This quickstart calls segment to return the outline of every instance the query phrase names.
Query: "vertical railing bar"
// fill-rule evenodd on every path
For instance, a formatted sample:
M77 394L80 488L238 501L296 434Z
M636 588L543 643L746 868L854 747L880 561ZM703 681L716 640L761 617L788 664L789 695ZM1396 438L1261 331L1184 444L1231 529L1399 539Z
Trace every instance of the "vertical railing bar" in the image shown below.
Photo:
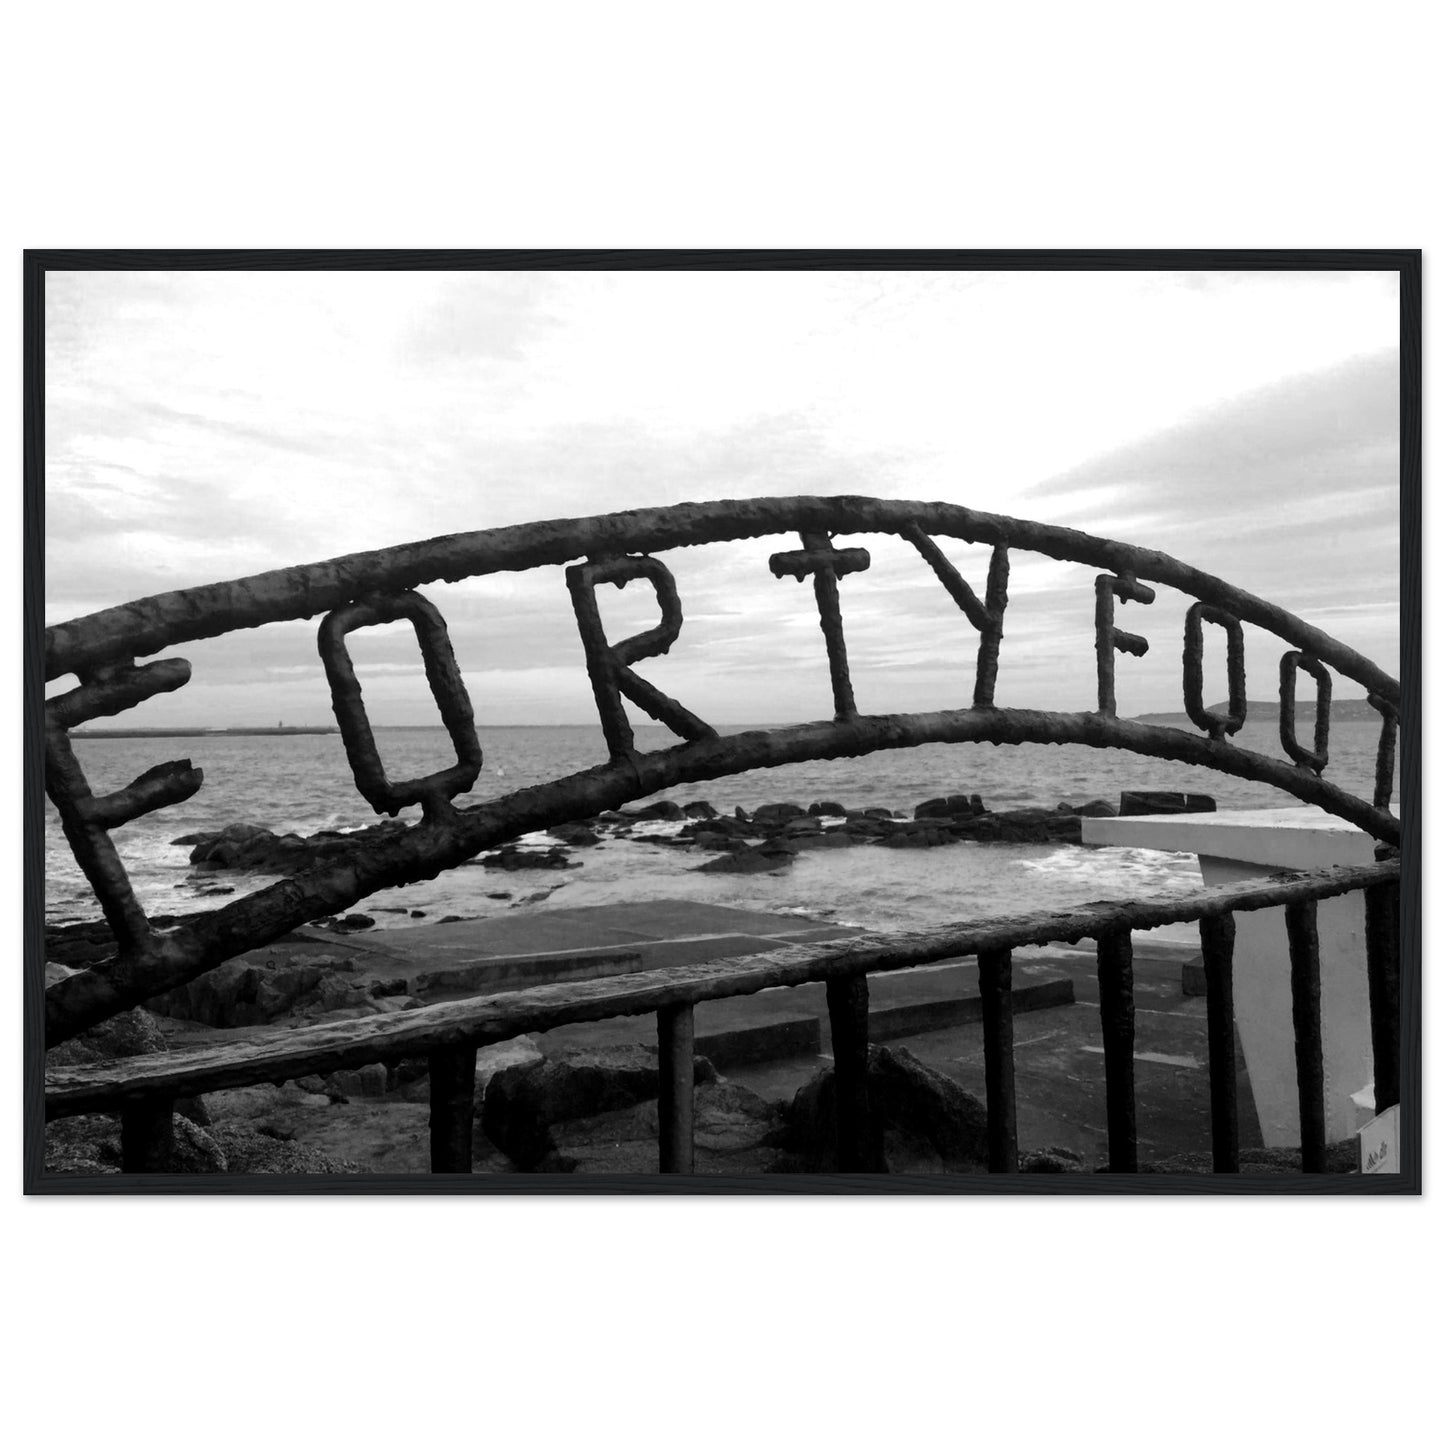
M1019 1168L1013 1047L1014 1043L1011 974L1012 949L1001 948L981 951L978 956L979 984L983 1024L988 1146L988 1165L990 1172L1017 1173Z
M1201 917L1199 921L1206 985L1211 1131L1214 1172L1237 1173L1240 1169L1236 1071L1235 1022L1233 991L1233 952L1237 930L1233 913Z
M471 1174L473 1165L474 1101L477 1051L475 1045L460 1044L435 1049L428 1054L429 1096L430 1168L433 1173Z
M1097 967L1105 1063L1109 1172L1137 1173L1138 1162L1134 1064L1134 1011L1131 933L1126 929L1115 929L1097 936Z
M1321 1017L1321 984L1316 900L1285 905L1285 917L1290 953L1292 1006L1299 1105L1302 1172L1322 1173L1326 1166L1326 1138L1323 1053Z
M171 1169L174 1146L174 1124L173 1101L168 1098L127 1104L121 1111L121 1137L122 1173L154 1173L167 1172Z
M686 1175L694 1173L694 1012L690 1002L661 1008L657 1013L659 1056L659 1168L661 1173Z
M1371 1035L1374 1060L1375 1113L1381 1112L1400 1102L1399 923L1400 888L1398 882L1376 884L1365 889L1366 925L1366 947Z
M868 1026L869 992L866 975L828 979L826 989L834 1063L839 1169L844 1172L880 1172L883 1167L872 1124L868 1084Z

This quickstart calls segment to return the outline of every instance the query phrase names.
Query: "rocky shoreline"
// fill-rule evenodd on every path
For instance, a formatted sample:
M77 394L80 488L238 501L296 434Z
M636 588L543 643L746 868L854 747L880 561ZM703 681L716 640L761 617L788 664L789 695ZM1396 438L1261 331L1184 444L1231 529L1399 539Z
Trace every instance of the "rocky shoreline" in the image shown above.
M993 812L975 795L952 795L924 802L907 818L887 809L848 810L834 802L774 803L724 816L706 802L661 802L570 823L473 860L471 865L503 871L582 867L575 855L611 839L696 852L701 870L746 872L787 867L805 849L853 846L928 848L960 843L1079 842L1081 819L1143 806L1178 812L1194 801L1178 795L1124 796L1119 802ZM187 1103L177 1118L175 1171L204 1173L413 1172L428 1169L428 1063L420 1058L218 1093ZM475 1101L477 1172L657 1172L656 1051L640 1045L578 1051L523 1037L479 1051ZM373 925L372 917L358 913L323 923L233 960L50 1051L50 1063L86 1063L194 1045L217 1037L421 1007L403 979L371 976L344 935ZM789 1099L768 1099L725 1077L701 1054L696 1065L697 1168L707 1174L834 1170L830 1068L822 1068ZM977 1172L986 1168L985 1115L981 1101L901 1047L874 1048L869 1059L879 1127L876 1155L887 1172ZM407 825L387 821L358 832L281 837L244 824L184 838L192 866L204 872L293 872ZM54 1121L47 1129L47 1168L59 1172L118 1172L119 1122L112 1116ZM108 927L98 922L47 928L47 982L102 960L115 948ZM1042 1149L1024 1158L1026 1171L1069 1172L1088 1167L1067 1149Z
M882 807L850 810L833 801L767 803L750 812L738 806L729 815L703 800L682 804L666 800L562 824L547 830L548 844L531 839L508 843L465 864L503 872L525 870L558 871L583 866L577 854L610 839L713 855L697 865L699 871L745 874L785 869L803 850L859 846L931 848L956 844L1079 844L1084 816L1213 810L1213 800L1193 794L1123 793L1117 805L1101 798L1079 805L994 811L977 794L940 796L917 805L910 814ZM235 824L215 832L192 833L171 841L190 848L189 865L200 873L255 872L285 876L341 858L353 849L406 830L406 822L386 821L352 832L323 831L313 835L277 834L257 825ZM678 824L674 832L636 831L639 824ZM200 888L202 896L232 891L220 882ZM338 926L367 926L362 916Z

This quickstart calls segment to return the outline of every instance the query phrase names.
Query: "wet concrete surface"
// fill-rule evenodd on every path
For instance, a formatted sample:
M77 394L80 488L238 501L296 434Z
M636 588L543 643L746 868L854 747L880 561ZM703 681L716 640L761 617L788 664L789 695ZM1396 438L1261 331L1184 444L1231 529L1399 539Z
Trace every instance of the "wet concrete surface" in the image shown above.
M854 931L806 919L733 909L664 902L552 911L522 919L382 930L362 935L319 935L351 956L358 977L392 978L455 972L467 987L429 989L425 1000L481 992L472 974L489 960L574 956L610 949L638 958L627 970L762 952L780 945L845 937ZM1014 952L1015 1070L1020 1151L1069 1149L1090 1169L1104 1164L1107 1150L1104 1061L1093 947L1058 945ZM1186 967L1198 954L1186 946L1152 942L1141 934L1134 946L1136 1103L1140 1164L1210 1148L1209 1089L1205 999L1185 992ZM826 998L821 983L701 1004L696 1011L697 1052L711 1054L725 1076L771 1099L788 1099L830 1058ZM976 961L957 960L870 978L870 1014L875 1042L906 1049L983 1099L985 1091ZM568 1026L534 1037L544 1052L656 1040L656 1020L649 1015ZM1262 1143L1242 1050L1236 1045L1240 1145L1248 1149Z
M1107 1156L1104 1062L1093 949L1050 948L1046 962L1030 963L1027 950L1015 955L1015 985L1027 978L1030 967L1061 973L1074 982L1075 1003L1014 1015L1015 1071L1020 1152L1062 1147L1078 1154L1087 1168L1103 1166ZM1140 1164L1210 1148L1209 1086L1205 1000L1183 994L1182 965L1193 956L1188 949L1136 944L1134 963L1136 1015L1135 1068L1137 1121ZM985 1094L982 1027L975 1023L917 1033L896 1041L928 1065L944 1072L982 1100ZM728 1070L729 1077L770 1098L789 1098L826 1058L826 1037L823 1057L780 1061ZM1240 1143L1245 1149L1262 1143L1241 1047L1236 1043Z

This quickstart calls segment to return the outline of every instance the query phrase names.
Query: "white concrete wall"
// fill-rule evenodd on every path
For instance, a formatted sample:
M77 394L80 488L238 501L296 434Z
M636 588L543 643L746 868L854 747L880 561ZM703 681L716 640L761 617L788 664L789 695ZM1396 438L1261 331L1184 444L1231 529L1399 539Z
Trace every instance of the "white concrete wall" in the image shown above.
M1207 887L1255 880L1282 869L1306 869L1373 862L1375 841L1361 830L1318 809L1303 807L1227 813L1084 819L1085 844L1139 847L1197 853ZM1237 913L1234 964L1235 1015L1266 1146L1298 1146L1299 1128L1288 945L1283 908ZM1373 1057L1370 1037L1363 894L1358 892L1318 904L1326 1127L1331 1142L1352 1137L1372 1114L1352 1096L1372 1097Z

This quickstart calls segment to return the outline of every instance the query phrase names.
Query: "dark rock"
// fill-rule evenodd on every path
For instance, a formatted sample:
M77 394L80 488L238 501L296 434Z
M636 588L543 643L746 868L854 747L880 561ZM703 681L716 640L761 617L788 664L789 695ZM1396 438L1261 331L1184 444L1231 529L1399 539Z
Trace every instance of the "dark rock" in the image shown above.
M945 829L927 828L913 828L898 830L881 839L880 846L895 848L925 848L939 846L955 841L953 834Z
M265 1024L289 1014L312 1014L366 1002L368 997L358 981L341 977L354 969L350 959L324 953L295 956L282 951L274 953L259 952L221 963L189 983L147 1002L156 1014L224 1028Z
M816 816L804 816L788 820L783 826L783 835L788 838L821 833L824 829L820 818Z
M1102 799L1095 799L1077 806L1073 810L1079 817L1112 817L1118 815L1118 810L1114 804Z
M337 1071L323 1078L324 1090L327 1094L338 1094L347 1098L356 1097L379 1098L384 1097L387 1091L388 1077L386 1065L377 1061L353 1070Z
M747 848L715 857L700 865L695 871L748 874L772 871L789 866L796 855L796 849L778 841Z
M710 1081L695 1088L693 1133L696 1174L754 1174L797 1171L797 1162L784 1148L787 1135L784 1105L766 1100L741 1085ZM554 1129L556 1151L542 1160L541 1168L564 1168L583 1173L637 1174L656 1173L659 1167L657 1102L645 1101L629 1108L564 1123Z
M301 1174L353 1174L361 1172L358 1165L348 1160L337 1160L316 1149L291 1139L281 1138L265 1129L254 1129L238 1123L213 1126L210 1132L217 1145L224 1151L227 1173L252 1175Z
M174 1106L175 1112L203 1129L208 1129L213 1122L210 1110L204 1097L178 1098Z
M790 819L805 816L805 810L795 803L789 802L763 804L753 813L753 821L760 824L773 825L785 823Z
M188 835L193 841L189 862L202 871L224 869L290 874L342 856L379 838L395 836L410 826L399 820L388 820L351 833L343 833L327 830L308 837L291 834L279 836L264 828L244 823L232 824L218 832Z
M510 844L504 846L499 852L487 855L479 861L484 868L512 871L526 869L564 869L575 865L570 862L565 849L559 846L543 850L524 849Z
M954 837L981 842L1026 843L1079 843L1082 838L1082 824L1079 815L1040 808L1033 808L958 817L954 817L948 825Z
M905 1048L869 1047L869 1101L877 1137L874 1148L881 1153L887 1172L931 1171L970 1172L986 1169L988 1156L986 1107L949 1077L925 1065ZM828 1172L837 1168L836 1101L833 1069L828 1065L799 1090L788 1110L788 1147L802 1159L804 1170Z
M1216 810L1215 800L1208 795L1161 791L1135 791L1121 792L1118 816L1132 816L1185 813L1212 812Z
M167 1172L184 1173L224 1173L228 1171L228 1158L223 1148L213 1136L185 1116L177 1114L173 1118L173 1143Z
M1084 1173L1088 1171L1080 1156L1071 1150L1056 1147L1022 1153L1019 1159L1019 1172L1024 1173Z
M848 811L840 804L834 801L815 801L808 809L809 814L816 816L845 817Z
M63 1174L112 1174L120 1172L121 1156L119 1123L117 1117L104 1115L83 1115L50 1121L45 1126L44 1172Z
M633 1045L607 1049L579 1050L560 1057L503 1069L493 1075L484 1093L480 1124L484 1136L523 1169L533 1169L557 1150L551 1128L566 1121L632 1106L647 1099L655 1099L659 1089L657 1050L645 1046ZM701 1056L694 1061L695 1082L716 1080L716 1069Z
M409 915L411 918L422 918L426 917L426 913L424 910L416 909L411 909Z
M90 1063L166 1051L168 1045L154 1014L136 1007L111 1017L46 1052L48 1063L69 1065Z
M914 815L915 820L954 818L982 815L986 810L979 794L966 795L956 794L928 800L915 808Z
M598 834L591 828L582 824L570 823L556 826L547 830L548 834L572 846L588 847L597 845L600 841Z
M88 1115L53 1121L46 1125L44 1170L48 1173L81 1174L111 1174L121 1172L122 1157L119 1119L111 1115ZM164 1173L210 1174L226 1172L229 1160L223 1145L209 1132L184 1115L173 1116L173 1144Z
M685 815L681 805L669 800L661 800L641 808L624 810L622 816L631 821L681 821Z
M688 819L713 819L719 816L717 811L710 802L702 800L685 803L682 811Z
M697 837L703 834L720 834L732 837L758 837L758 831L750 824L731 817L715 816L713 818L685 823L679 833L679 837Z

